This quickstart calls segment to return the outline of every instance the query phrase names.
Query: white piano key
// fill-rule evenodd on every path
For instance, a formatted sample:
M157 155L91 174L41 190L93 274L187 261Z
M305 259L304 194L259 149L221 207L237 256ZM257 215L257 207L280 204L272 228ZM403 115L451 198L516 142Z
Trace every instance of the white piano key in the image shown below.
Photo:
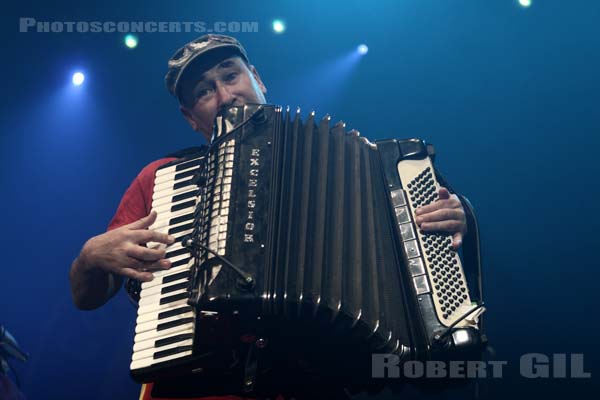
M197 184L194 182L195 178L193 174L192 175L182 176L177 177L173 175L173 179L164 181L159 183L155 183L154 192L158 192L164 190L174 190L176 185L195 186L193 187L199 188Z
M145 288L154 286L158 284L162 284L162 277L186 270L191 268L192 264L191 265L189 261L185 264L181 265L167 269L158 271L152 273L154 280L146 282L142 282L142 293ZM188 259L192 260L190 254L183 254L178 256L170 258L171 262L176 262L181 260Z
M182 173L199 170L199 165L194 165L190 167L179 171L173 171L172 173L164 174L159 175L161 176L156 176L155 181L154 180L155 185L162 183L166 181L171 181L175 178L174 177Z
M163 223L159 225L158 226L156 222L151 228L151 229L162 233L167 233L170 229L193 223L193 219L189 219L191 220L188 220L173 224L169 225L168 221ZM176 232L174 235L178 235Z
M166 288L170 286L190 281L187 277L175 281L162 284L151 287L148 287L144 288L140 296L146 297L154 295L160 293L162 289Z
M198 188L195 186L188 186L178 193L171 196L164 196L157 198L152 201L152 208L154 209L160 206L167 204L171 204L171 203L176 195L185 194L191 192L197 192ZM199 197L193 195L184 199L180 201L196 199Z
M173 190L174 186L181 183L189 181L193 179L193 176L187 176L171 180L167 180L165 181L154 185L154 193L159 192L165 190ZM189 184L195 186L197 186L193 184Z
M180 188L176 189L168 188L163 190L157 191L156 190L153 194L152 201L165 197L169 197L169 201L171 201L172 197L176 196L176 195L184 193L190 191L190 189L197 190L199 188L195 185L190 185L188 186L184 186Z
M158 313L167 311L172 310L178 308L182 306L188 305L187 299L182 299L177 301L166 304L162 304L152 303L142 307L138 307L138 316L148 313Z
M156 347L156 342L160 340L167 339L171 339L176 336L181 335L194 335L194 324L190 324L179 332L175 334L170 333L165 335L160 335L155 338L148 339L146 340L142 340L138 342L133 345L133 351L140 351L148 349L152 349L153 348L158 349L161 347Z
M153 205L152 208L153 211L157 212L158 215L162 215L165 213L171 212L170 210L174 207L180 206L181 204L193 202L193 205L187 206L184 209L194 210L196 206L196 197L191 197L180 200L176 202L172 202L158 205Z
M166 270L153 273L154 279L151 281L142 283L142 289L141 296L146 289L154 287L163 285L162 279L167 276L179 273L190 269L191 267L186 264Z
M175 212L171 212L160 215L150 228L150 229L155 230L165 226L170 226L170 221L175 218L194 213L194 208L179 210ZM188 220L193 222L193 216Z
M145 332L151 330L157 330L159 325L165 323L176 321L188 318L193 318L195 314L191 311L183 314L180 314L159 320L155 320L139 324L137 324L135 331L136 335L138 333ZM192 323L194 322L187 322L186 324Z
M138 303L139 306L141 307L154 303L159 303L162 299L177 295L188 293L186 289L182 289L176 291L165 294L158 294L145 297L141 297Z
M156 172L156 177L161 177L159 176L175 173L178 165L182 164L183 163L178 163L177 165L173 165L168 167L158 169ZM199 160L204 157L199 157L184 161L185 162L190 162Z
M152 357L150 357L139 360L132 361L130 365L130 369L133 370L149 367L155 364L171 360L178 359L191 355L192 351L188 351L169 356L161 358L156 360Z
M134 340L135 343L143 341L150 339L155 339L159 337L171 336L173 335L180 334L185 331L190 329L187 323L186 325L178 326L163 330L159 331L154 330L152 331L148 331L136 334Z
M153 357L156 352L172 349L181 346L189 346L193 345L193 339L188 339L180 342L173 343L168 345L162 346L156 349L154 348L145 349L137 352L133 352L132 361L139 360L144 358Z
M174 181L176 176L183 173L189 173L194 174L196 170L200 170L200 167L196 165L185 169L183 169L180 171L173 171L172 173L168 174L163 174L160 176L155 177L154 181L154 185L156 186L162 183L168 182L172 182Z
M178 305L169 309L146 313L137 316L136 320L136 324L145 323L154 320L159 320L160 314L168 312L172 313L176 311L182 313L187 312L192 310L192 307L186 304L182 305Z

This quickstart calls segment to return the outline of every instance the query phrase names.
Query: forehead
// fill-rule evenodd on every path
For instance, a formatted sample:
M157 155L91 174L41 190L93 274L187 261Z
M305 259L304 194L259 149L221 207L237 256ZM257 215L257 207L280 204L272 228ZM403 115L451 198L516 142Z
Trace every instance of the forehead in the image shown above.
M233 56L222 60L215 64L207 68L197 69L189 74L188 81L187 83L194 87L197 83L213 79L218 76L220 72L233 68L243 68L243 62L241 58L237 56Z

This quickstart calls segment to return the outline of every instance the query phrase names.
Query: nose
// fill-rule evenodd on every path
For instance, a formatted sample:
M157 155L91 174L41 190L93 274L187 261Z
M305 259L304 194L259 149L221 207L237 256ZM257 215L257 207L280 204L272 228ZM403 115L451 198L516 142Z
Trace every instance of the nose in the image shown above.
M235 105L236 101L236 97L231 91L229 87L221 82L217 83L216 91L217 97L218 95L219 113L220 113L227 107Z

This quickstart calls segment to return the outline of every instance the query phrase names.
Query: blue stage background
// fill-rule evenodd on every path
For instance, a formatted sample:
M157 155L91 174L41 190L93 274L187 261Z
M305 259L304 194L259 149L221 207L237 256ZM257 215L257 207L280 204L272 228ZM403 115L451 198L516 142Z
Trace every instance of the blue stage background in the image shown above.
M268 88L267 101L330 114L370 138L421 137L437 145L437 164L459 192L466 194L478 210L484 250L488 334L498 360L506 360L505 378L488 381L483 390L489 397L566 396L598 389L597 309L599 202L597 151L600 144L600 3L593 0L537 0L527 9L512 0L307 1L303 2L107 1L92 4L76 1L10 2L2 14L1 194L3 259L0 280L0 320L32 356L26 364L13 363L28 399L135 399L140 388L128 376L135 312L123 292L97 312L78 312L72 304L68 279L69 266L86 239L104 231L125 189L144 165L174 150L202 143L202 139L188 127L162 83L168 57L197 33L142 33L137 49L126 49L120 33L19 33L19 17L48 21L258 21L258 32L238 34ZM527 379L518 376L519 356L532 353L585 353L585 369L593 374L591 379ZM84 85L74 88L69 78L77 67L87 73ZM288 31L276 36L269 27L273 18L284 18ZM360 42L369 45L369 53L361 58L350 56ZM467 389L436 397L469 396ZM414 390L407 389L404 398L418 398ZM379 398L392 398L386 391Z

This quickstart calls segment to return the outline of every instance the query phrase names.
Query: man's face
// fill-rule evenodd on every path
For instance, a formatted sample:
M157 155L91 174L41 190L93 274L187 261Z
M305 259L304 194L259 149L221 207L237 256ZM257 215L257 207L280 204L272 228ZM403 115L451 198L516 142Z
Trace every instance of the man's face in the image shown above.
M218 114L226 107L243 105L249 103L255 103L262 104L266 102L265 98L266 88L256 70L253 66L249 66L238 56L234 56L220 62L204 72L200 71L196 74L190 72L191 76L182 82L181 103L180 109L186 119L194 130L203 133L208 141L212 134L213 125Z

